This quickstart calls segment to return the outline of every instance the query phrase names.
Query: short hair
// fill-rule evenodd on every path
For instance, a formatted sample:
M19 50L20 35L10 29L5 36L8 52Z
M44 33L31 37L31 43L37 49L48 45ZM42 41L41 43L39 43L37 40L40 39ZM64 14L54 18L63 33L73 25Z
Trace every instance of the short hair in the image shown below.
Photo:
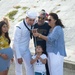
M39 13L39 15L44 15L42 16L46 17L46 12L45 12L41 10Z

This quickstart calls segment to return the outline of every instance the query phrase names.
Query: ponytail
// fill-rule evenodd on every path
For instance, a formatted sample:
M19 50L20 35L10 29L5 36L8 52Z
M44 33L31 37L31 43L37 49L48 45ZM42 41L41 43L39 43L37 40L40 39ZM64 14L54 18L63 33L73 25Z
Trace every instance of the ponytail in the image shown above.
M66 28L65 27L62 23L60 19L57 19L56 24L57 25L61 26L62 28Z

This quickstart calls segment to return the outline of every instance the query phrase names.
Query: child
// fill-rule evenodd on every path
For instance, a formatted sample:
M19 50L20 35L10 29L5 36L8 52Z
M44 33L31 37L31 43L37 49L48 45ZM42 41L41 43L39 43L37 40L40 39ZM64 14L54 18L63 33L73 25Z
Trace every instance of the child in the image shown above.
M34 68L35 75L46 75L46 71L45 66L47 59L46 55L44 53L43 55L43 50L41 46L39 45L37 46L36 47L36 54L32 56L31 64L33 64Z

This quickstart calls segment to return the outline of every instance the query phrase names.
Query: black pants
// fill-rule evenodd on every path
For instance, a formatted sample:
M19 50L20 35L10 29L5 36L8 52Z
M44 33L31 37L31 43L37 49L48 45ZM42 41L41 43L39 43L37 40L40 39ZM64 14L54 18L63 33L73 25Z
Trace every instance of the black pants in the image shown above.
M50 75L48 65L48 59L47 62L45 66L46 68L46 75ZM43 53L47 55L47 57L48 57L47 53L44 49Z
M46 68L46 75L50 75L48 65L48 61L45 66Z

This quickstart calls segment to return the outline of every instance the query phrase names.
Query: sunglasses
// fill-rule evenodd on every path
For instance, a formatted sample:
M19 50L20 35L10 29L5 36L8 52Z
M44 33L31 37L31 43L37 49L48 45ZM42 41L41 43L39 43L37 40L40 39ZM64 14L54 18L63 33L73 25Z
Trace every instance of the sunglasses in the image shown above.
M50 22L52 20L50 19L46 19Z
M38 19L43 20L46 18L38 16Z

